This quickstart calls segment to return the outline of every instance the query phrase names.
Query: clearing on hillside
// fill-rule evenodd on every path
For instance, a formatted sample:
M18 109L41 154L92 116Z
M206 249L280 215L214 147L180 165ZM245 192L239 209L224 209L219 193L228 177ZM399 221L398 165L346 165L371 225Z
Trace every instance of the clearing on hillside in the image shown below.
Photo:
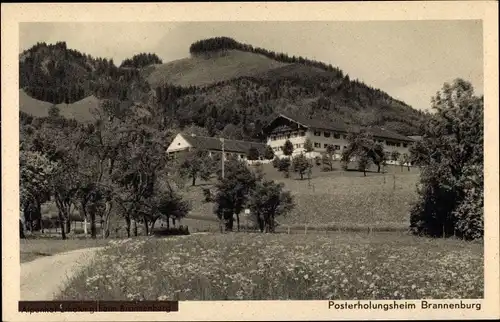
M80 122L84 122L93 120L91 110L99 107L100 100L96 96L91 95L79 101L69 104L60 103L56 105L59 109L60 115L68 119L74 119ZM54 105L48 102L38 100L31 97L21 88L19 91L19 110L35 117L47 117L49 109Z
M145 72L150 74L147 77L148 82L153 88L167 83L180 86L201 86L244 76L250 76L260 74L276 68L286 66L287 64L270 59L262 55L235 50L230 50L205 56L199 56L191 57L178 60L148 68Z

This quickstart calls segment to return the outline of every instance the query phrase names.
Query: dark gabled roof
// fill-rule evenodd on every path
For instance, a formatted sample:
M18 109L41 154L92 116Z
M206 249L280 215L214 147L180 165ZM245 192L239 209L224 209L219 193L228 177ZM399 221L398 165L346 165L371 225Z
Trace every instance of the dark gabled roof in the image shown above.
M189 144L193 147L199 149L209 150L213 150L222 151L222 144L220 138L199 136L195 136L183 134L182 135ZM248 154L249 150L253 147L257 149L259 153L263 155L266 147L266 145L262 143L246 141L232 140L224 139L224 150L228 152L234 152Z
M284 117L300 124L308 128L314 128L319 129L339 131L343 132L347 132L350 130L350 126L340 121L334 122L322 119L308 118L307 116L297 115L293 115L286 113L282 113L277 117Z
M286 118L300 124L305 127L310 128L343 132L359 132L361 128L357 126L348 125L340 121L333 122L325 119L309 118L307 116L297 115L293 115L286 113L280 113L274 120L270 122L268 126L272 124L277 118L282 117ZM380 138L411 142L414 141L413 139L408 137L388 130L381 127L370 126L365 129L375 137Z
M367 132L371 133L373 137L379 138L390 139L400 141L412 142L414 141L412 138L396 133L380 127L376 127L372 126L373 127L368 127L366 128Z

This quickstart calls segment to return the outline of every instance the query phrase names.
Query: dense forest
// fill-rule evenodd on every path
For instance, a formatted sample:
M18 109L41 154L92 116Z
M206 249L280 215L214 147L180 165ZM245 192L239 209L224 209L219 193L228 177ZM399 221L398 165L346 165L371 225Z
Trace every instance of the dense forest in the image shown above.
M128 67L133 68L143 68L152 64L162 64L163 62L156 54L150 53L140 53L142 54L135 55L130 59L125 59L120 66L120 68Z
M261 128L277 113L285 111L332 120L340 119L349 124L378 125L405 135L419 135L421 122L426 119L426 115L378 89L373 88L357 80L353 80L339 69L322 63L241 44L228 37L218 37L195 42L190 46L191 55L200 55L204 52L223 50L241 50L263 55L269 58L288 63L283 67L272 69L263 74L240 77L203 86L180 87L168 84L152 89L144 77L143 67L162 62L156 54L139 54L124 60L118 68L111 59L97 58L67 48L65 42L59 42L54 45L40 43L20 54L20 87L34 98L53 103L71 103L91 95L104 99L134 102L143 106L155 117L161 120L161 127L184 127L193 125L207 129L209 135L222 135L234 139L257 140L262 138Z

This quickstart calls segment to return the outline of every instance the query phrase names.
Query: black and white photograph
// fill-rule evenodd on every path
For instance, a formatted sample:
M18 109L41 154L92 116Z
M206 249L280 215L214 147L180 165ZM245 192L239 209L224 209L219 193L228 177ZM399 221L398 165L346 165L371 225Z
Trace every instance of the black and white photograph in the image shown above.
M383 312L394 310L433 310L444 314L485 310L485 149L485 58L484 27L482 19L429 20L277 21L19 21L18 26L17 92L18 122L18 202L9 217L19 217L18 225L5 228L19 241L19 301L180 301L179 307L193 301L321 301L331 311L365 309Z

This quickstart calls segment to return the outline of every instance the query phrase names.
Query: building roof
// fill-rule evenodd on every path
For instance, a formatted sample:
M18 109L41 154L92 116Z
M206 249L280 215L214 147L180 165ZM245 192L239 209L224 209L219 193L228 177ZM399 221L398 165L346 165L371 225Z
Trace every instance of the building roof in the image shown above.
M361 129L361 127L348 125L340 121L333 122L325 119L321 119L309 118L305 116L297 115L291 115L287 113L282 113L267 125L270 126L274 121L280 117L283 117L302 125L307 128L336 131L343 132L359 132ZM364 128L375 137L380 138L411 142L415 140L411 138L388 130L382 127L370 126L371 127Z
M264 154L265 149L266 145L262 143L246 141L224 139L224 151L241 153L248 154L249 150L253 147L257 149L260 154ZM220 138L212 137L197 136L187 135L183 135L184 138L192 147L200 149L209 150L213 150L222 151L222 144Z
M284 117L300 124L308 128L322 129L329 130L334 130L338 131L347 132L350 130L350 126L340 121L333 122L323 119L308 118L308 117L300 115L293 115L286 113L282 113L277 117Z
M379 138L390 139L401 141L411 142L415 141L412 138L390 131L382 127L368 127L365 129L375 137Z

